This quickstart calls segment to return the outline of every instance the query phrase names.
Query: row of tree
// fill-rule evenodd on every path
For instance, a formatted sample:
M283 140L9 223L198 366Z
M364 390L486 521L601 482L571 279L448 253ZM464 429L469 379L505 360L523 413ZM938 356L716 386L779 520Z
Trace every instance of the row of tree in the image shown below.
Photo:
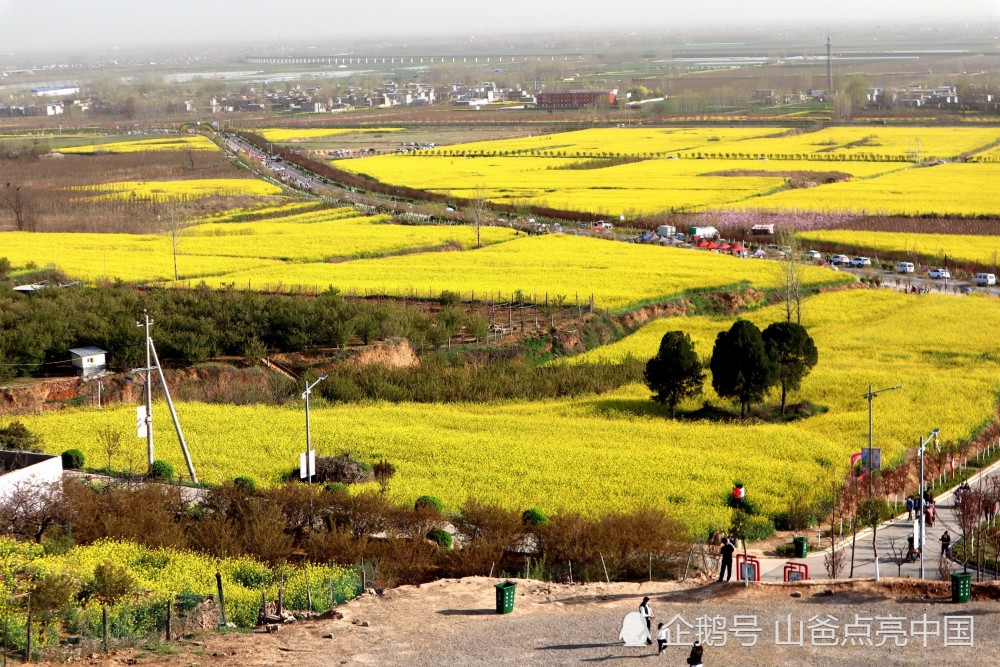
M798 389L802 379L818 362L818 351L807 330L801 325L790 321L772 323L763 332L750 321L739 319L729 330L718 333L708 366L712 374L712 386L720 397L734 399L741 407L741 417L745 417L748 407L763 400L772 387L779 385L781 389L781 415L785 412L787 391ZM698 355L690 336L683 331L668 331L662 338L657 355L647 362L643 380L654 393L652 400L669 406L672 419L678 403L685 398L701 394L705 379L705 364Z

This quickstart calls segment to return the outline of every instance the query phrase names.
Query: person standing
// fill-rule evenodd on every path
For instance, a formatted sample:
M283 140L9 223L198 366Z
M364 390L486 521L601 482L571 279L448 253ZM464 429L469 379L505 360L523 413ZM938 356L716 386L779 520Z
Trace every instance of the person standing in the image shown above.
M728 538L725 538L720 549L721 558L722 557L718 582L722 582L724 575L726 582L730 581L732 570L732 559L735 548Z
M667 634L668 630L662 622L658 624L656 636L658 647L658 655L662 653L667 644Z
M647 644L652 644L651 633L651 621L653 617L649 603L650 598L646 595L643 599L639 607L639 611L646 623L647 631L649 633L647 636Z
M906 507L908 514L908 519L906 520L913 521L913 516L914 502L912 497L907 497L906 503Z
M944 557L948 555L950 549L951 541L951 537L948 531L946 529L940 539L941 545L941 556Z
M687 664L696 667L700 667L703 663L703 647L699 641L695 641L691 649L691 651L687 660Z

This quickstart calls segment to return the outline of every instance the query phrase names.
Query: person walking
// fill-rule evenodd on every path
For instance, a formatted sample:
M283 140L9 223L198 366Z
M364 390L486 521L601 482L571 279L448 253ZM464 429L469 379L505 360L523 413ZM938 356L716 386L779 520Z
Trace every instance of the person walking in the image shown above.
M946 529L940 539L941 545L941 556L944 557L948 556L950 550L951 542L951 537L948 531Z
M658 655L662 653L667 644L667 634L668 630L662 622L658 624L656 636L658 647Z
M721 558L722 557L718 582L722 582L724 575L726 582L730 581L732 570L732 559L735 548L728 538L725 538L720 549Z
M691 651L687 660L687 664L693 667L700 667L703 663L703 647L699 641L695 641L691 649Z
M907 497L906 503L906 507L908 514L907 520L912 521L913 519L914 501L912 497Z
M649 603L650 598L646 595L643 599L639 607L639 611L646 623L647 631L649 634L647 637L647 644L652 644L651 633L651 622L653 617Z

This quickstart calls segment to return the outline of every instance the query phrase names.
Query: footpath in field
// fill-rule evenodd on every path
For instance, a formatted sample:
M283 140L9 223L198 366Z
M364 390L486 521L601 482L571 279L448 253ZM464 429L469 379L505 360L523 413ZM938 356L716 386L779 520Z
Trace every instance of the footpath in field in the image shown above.
M905 511L879 527L876 533L876 544L879 556L880 577L909 577L918 578L920 574L920 561L908 562L898 568L899 556L907 550L907 538L914 534L914 522L908 519ZM935 498L936 518L932 527L927 526L924 550L924 579L939 579L939 565L942 552L940 538L946 530L950 533L952 546L963 536L956 512L954 490L949 490ZM815 533L810 538L810 555L804 559L783 559L766 557L756 554L761 564L761 580L782 581L785 564L791 561L807 564L812 579L822 579L827 577L824 560L829 552L829 539L824 539L822 549L817 549ZM856 539L854 577L875 578L876 570L871 529L859 531ZM1000 476L1000 461L969 478L968 483L974 488L982 481L985 486L992 478ZM846 577L850 569L850 536L845 534L837 546L845 551L848 562L842 575ZM975 567L970 565L970 572L975 572ZM752 547L747 553L754 555ZM895 542L896 554L892 553ZM914 520L919 516L914 511Z

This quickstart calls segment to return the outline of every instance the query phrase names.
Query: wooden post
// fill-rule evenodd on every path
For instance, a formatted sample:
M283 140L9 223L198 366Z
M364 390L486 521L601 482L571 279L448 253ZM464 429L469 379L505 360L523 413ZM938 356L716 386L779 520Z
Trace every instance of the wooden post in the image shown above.
M171 627L172 621L172 610L173 598L168 599L166 611L166 630L165 634L166 638L166 641L171 641L172 637Z
M569 561L569 579L571 584L573 583L572 570L572 563L573 562Z
M105 652L109 651L109 623L107 606L102 606L102 629L103 647Z
M334 585L332 571L328 572L329 592L329 608L332 610L334 606Z
M224 594L221 573L217 572L216 575L217 588L218 592L219 612L219 626L224 627L228 626L228 620L227 620Z
M602 562L602 566L604 570L606 576L606 580L609 585L610 581L605 561L603 557L603 553L599 553Z
M262 588L261 593L261 598L262 602L261 604L260 619L262 624L266 622L267 613L267 609L266 590Z
M313 611L313 601L309 575L308 564L304 568L305 583L306 587L306 593L308 609L310 613Z
M32 618L31 599L29 594L27 598L27 610L26 633L26 642L25 663L31 663L32 641ZM105 618L106 616L106 609L105 611ZM107 627L105 621L105 628ZM105 637L106 635L106 628L105 630Z
M590 295L590 299L589 312L593 314L595 307L595 299L593 293Z
M283 611L284 577L283 572L279 574L279 586L277 604L277 615L281 616Z

